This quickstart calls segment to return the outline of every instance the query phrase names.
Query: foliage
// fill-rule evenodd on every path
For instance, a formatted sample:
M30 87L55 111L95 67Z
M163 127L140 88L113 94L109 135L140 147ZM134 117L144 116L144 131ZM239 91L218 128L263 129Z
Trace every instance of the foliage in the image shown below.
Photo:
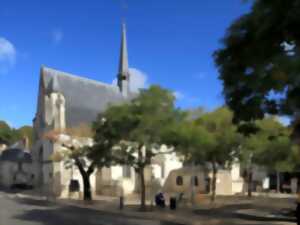
M6 122L2 121L0 121L0 142L3 143L7 144L11 144L19 138L18 134L15 129L10 128L10 127Z
M172 142L175 149L184 155L185 161L191 164L210 164L212 169L212 202L215 198L217 170L221 167L229 167L233 160L237 157L241 136L237 131L236 127L232 122L232 114L230 110L224 107L211 112L203 113L194 120L190 120L189 118L181 123L176 125L173 129Z
M257 136L260 138L258 146L256 146L256 149L259 149L254 160L257 163L266 167L270 170L282 172L292 171L300 162L294 154L297 147L293 145L290 139L291 131L290 129L282 125L275 117L269 117L257 122L258 126L260 130L257 134L252 136Z
M290 133L288 129L281 124L276 118L272 117L268 117L262 120L257 120L255 123L259 130L259 131L255 133L243 138L242 149L240 157L241 162L248 163L249 158L251 157L252 163L259 164L266 166L273 167L271 164L276 164L280 160L285 160L289 153L292 144L289 138Z
M172 144L177 152L181 154L184 158L184 162L192 164L192 163L201 164L205 163L206 158L205 154L208 149L215 147L215 140L213 135L209 132L202 126L200 126L193 121L187 120L175 125L172 129L172 135L170 135L168 142Z
M141 184L141 190L142 194L141 199L141 207L145 208L145 191L144 170L146 166L150 165L153 157L158 154L164 154L161 150L161 145L168 144L168 140L170 140L170 127L174 124L180 121L183 115L174 107L174 97L171 92L158 86L152 86L146 90L141 90L140 94L130 102L120 105L111 106L104 113L100 114L95 126L96 138L103 139L98 137L98 133L104 132L108 138L113 143L119 143L114 147L113 158L117 163L131 165L140 176ZM104 122L103 128L98 128L97 123L102 123Z
M250 12L237 19L229 28L223 40L223 47L214 53L214 58L220 74L219 77L223 82L224 87L223 91L227 104L234 112L234 121L252 121L258 119L262 119L266 113L273 114L283 114L295 116L295 114L300 108L300 81L299 77L300 65L300 53L299 49L300 33L298 28L300 24L300 0L294 0L284 1L282 0L256 0Z
M200 117L196 120L196 124L205 128L209 132L213 139L210 147L205 149L205 161L213 161L217 162L220 166L224 166L232 161L238 153L238 147L240 143L241 137L237 132L237 128L232 122L232 112L227 108L223 107L211 112L207 113Z
M293 149L293 145L290 139L290 129L285 127L274 117L269 116L261 120L255 121L255 125L258 129L258 131L249 135L243 137L243 141L241 145L240 157L240 161L247 172L248 191L248 195L251 196L252 188L252 173L253 165L258 165L263 167L270 172L284 172L291 171L296 168L297 164L299 164L299 156L295 158L295 149Z
M18 129L18 131L21 137L27 137L29 142L28 144L30 145L28 146L30 149L33 143L33 128L30 126L22 126L22 127Z
M13 128L8 125L5 121L0 121L0 143L4 143L10 145L20 140L25 136L29 139L29 143L31 147L32 139L32 127L30 126L24 126L18 129Z
M168 138L169 127L180 120L184 115L174 107L174 96L167 90L163 89L158 86L152 86L146 90L142 90L138 97L126 104L118 105L109 107L106 112L99 115L98 121L105 120L105 129L103 129L109 133L110 138L113 142L126 140L123 144L128 143L133 143L131 147L134 148L137 146L144 146L150 153L151 149L159 149L161 144L167 144L166 142ZM96 136L100 130L96 128Z

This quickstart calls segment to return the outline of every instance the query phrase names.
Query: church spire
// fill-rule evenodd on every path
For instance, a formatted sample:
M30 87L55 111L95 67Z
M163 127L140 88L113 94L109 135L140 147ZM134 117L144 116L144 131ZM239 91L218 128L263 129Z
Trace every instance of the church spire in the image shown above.
M124 22L122 25L122 36L121 40L120 57L118 75L118 85L120 89L120 90L125 97L128 95L129 89L129 75L128 56L127 48L126 31L126 27Z

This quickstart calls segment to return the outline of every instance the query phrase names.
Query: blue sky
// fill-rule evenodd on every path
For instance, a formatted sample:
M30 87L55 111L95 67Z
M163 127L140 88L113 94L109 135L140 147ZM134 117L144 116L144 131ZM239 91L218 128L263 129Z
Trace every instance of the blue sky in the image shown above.
M217 78L217 73L212 56L213 51L221 46L220 41L232 21L249 10L250 5L240 0L190 0L186 1L180 0L105 0L55 0L49 1L43 0L2 0L0 11L0 94L1 98L0 109L0 120L5 120L16 127L26 124L31 124L36 110L36 106L40 66L44 65L111 84L117 72L120 42L120 31L122 18L126 19L129 56L129 64L136 76L136 85L158 84L175 92L178 98L178 106L185 108L205 107L209 111L223 104L222 89L221 83Z

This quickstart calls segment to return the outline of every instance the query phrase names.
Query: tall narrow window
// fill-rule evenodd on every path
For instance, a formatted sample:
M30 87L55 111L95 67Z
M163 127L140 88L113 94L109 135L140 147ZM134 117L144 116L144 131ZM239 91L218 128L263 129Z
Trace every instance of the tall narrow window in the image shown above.
M194 186L198 186L199 185L198 182L198 177L196 176L193 177L194 181L192 182L194 182Z
M177 176L176 181L177 186L182 186L183 184L183 177L181 176Z

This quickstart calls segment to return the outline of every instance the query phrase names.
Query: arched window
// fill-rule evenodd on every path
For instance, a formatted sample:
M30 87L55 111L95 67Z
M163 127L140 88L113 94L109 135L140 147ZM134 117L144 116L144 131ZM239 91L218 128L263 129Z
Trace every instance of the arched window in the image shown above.
M196 176L193 177L194 181L194 186L198 186L199 185L198 182L198 177Z
M183 177L181 176L177 176L176 180L176 184L179 186L182 186L183 184Z

